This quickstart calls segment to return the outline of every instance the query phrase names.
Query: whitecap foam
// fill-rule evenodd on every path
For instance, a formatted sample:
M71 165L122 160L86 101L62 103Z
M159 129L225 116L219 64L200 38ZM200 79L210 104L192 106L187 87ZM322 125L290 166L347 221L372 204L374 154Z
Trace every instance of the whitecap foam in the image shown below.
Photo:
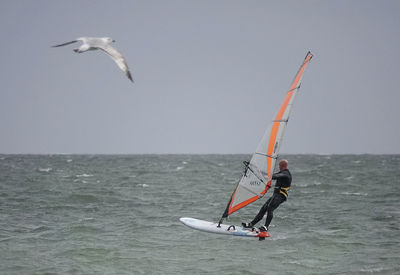
M296 184L296 187L307 187L310 185L308 184Z
M286 235L281 234L283 235L273 235L273 237L271 239L275 241L278 240L283 240L288 239L288 236Z
M149 185L147 184L137 184L137 186L145 188L149 187Z
M79 178L82 177L92 177L95 175L89 174L79 174L81 175L77 175L75 176Z
M51 171L53 169L49 167L50 168L38 168L38 171L43 172L47 172L47 173Z
M351 192L350 192L343 192L340 194L344 195L355 196L368 196L368 193Z
M87 181L79 179L76 179L72 182L76 182L87 183Z
M378 273L382 272L386 270L384 267L376 267L374 268L364 268L360 269L360 272L373 273L377 273L378 271Z
M317 181L314 180L313 183L309 184L310 183L306 183L296 184L297 187L307 187L311 185L314 186L318 186L322 184L321 182Z

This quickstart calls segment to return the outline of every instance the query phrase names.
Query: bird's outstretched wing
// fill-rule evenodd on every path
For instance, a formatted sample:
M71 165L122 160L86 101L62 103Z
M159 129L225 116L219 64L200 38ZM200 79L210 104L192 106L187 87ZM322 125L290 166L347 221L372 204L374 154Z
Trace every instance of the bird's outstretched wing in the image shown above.
M78 40L74 40L74 41L67 42L62 44L51 46L54 47L58 47L67 45L78 42Z
M123 70L128 78L133 82L135 81L133 80L127 64L125 59L120 52L108 44L106 45L99 46L97 47L105 52L114 60L121 70Z

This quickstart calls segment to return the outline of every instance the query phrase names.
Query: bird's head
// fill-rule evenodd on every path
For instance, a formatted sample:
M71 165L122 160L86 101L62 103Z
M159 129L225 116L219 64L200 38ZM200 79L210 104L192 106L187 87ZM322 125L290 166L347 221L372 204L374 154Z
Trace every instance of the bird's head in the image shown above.
M103 40L104 40L108 43L117 42L115 40L109 37L104 37Z

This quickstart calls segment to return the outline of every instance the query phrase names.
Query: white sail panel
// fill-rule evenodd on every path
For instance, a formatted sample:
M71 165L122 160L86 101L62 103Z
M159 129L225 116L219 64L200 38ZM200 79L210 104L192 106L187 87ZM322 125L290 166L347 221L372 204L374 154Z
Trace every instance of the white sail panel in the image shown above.
M261 194L265 189L267 183L267 179L265 179L261 171L255 165L250 162L237 187L231 200L229 207L232 209L241 208L241 204L246 201L250 198L256 197L257 198L261 196Z
M266 143L267 145L270 138L270 134L272 129L272 124L270 124L266 131L257 148L251 159L251 163L252 162L260 168L260 170L261 170L266 167L267 163L267 155L268 155Z

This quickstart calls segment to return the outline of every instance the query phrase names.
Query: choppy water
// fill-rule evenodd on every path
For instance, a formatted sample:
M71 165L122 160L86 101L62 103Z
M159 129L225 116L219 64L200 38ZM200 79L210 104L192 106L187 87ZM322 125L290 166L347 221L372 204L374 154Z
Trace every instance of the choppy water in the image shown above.
M60 155L48 156L0 155L0 274L400 274L400 155L375 156L367 155L320 156L316 155L287 155L293 179L289 200L277 209L270 231L272 237L262 242L252 239L204 233L187 228L178 221L180 217L187 216L208 220L218 220L242 171L241 162L249 157L244 155L170 155L96 156ZM237 223L250 220L257 212L266 197L234 214L228 222Z

